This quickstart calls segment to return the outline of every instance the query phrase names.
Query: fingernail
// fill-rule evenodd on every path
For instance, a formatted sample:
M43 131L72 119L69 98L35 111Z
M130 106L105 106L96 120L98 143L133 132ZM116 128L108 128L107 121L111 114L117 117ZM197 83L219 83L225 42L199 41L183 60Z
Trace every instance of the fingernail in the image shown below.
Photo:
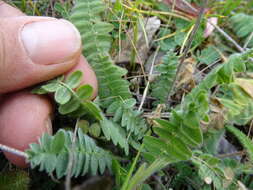
M79 33L77 29L69 22L65 20L55 20L51 21L37 22L30 23L25 25L21 33L21 38L23 42L25 48L28 54L34 63L47 65L51 64L55 64L63 62L74 56L80 49L81 45L81 38Z

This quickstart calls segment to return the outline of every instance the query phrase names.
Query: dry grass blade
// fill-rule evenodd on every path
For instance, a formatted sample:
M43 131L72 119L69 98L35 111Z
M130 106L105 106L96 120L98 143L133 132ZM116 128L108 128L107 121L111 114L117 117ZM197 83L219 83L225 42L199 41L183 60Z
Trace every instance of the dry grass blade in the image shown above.
M208 0L204 0L203 3L203 4L200 10L195 24L189 37L187 42L181 59L177 70L175 79L172 85L171 91L169 92L167 100L169 101L171 94L174 90L176 83L177 79L178 81L178 76L180 72L184 62L187 56L189 50L191 46L195 36L201 23L202 18L205 12L205 9L208 3Z

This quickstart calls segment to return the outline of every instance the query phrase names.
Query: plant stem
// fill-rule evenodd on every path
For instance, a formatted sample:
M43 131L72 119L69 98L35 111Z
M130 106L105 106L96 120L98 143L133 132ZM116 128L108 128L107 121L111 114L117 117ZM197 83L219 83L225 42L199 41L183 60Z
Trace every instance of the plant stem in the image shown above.
M75 160L74 153L76 138L78 126L79 120L78 118L76 122L75 128L72 139L72 143L71 150L69 152L69 159L67 169L67 174L65 182L65 189L67 190L71 190L71 180L72 170Z
M8 146L1 144L0 145L0 149L3 151L11 153L16 155L19 156L26 158L28 158L28 155L24 152Z
M217 25L210 22L208 23L215 27L215 29L219 32L228 40L235 45L235 46L240 52L244 52L244 49L232 38L223 30L218 26Z
M141 111L142 108L146 98L150 84L150 80L148 80L146 87L144 91L142 99L140 105L138 109L138 111ZM152 63L149 74L149 76L151 76L153 72L154 66L155 61L157 56L160 49L160 46L158 46L155 53Z
M242 53L246 52L245 51L245 49L243 48L232 38L223 30L218 26L217 25L210 22L209 23L213 26L214 26L217 31L221 33L224 37L232 43L233 43L236 48ZM250 58L251 61L253 61L253 58Z
M250 42L253 38L253 32L251 32L251 33L246 42L247 43L245 43L243 48L246 49Z

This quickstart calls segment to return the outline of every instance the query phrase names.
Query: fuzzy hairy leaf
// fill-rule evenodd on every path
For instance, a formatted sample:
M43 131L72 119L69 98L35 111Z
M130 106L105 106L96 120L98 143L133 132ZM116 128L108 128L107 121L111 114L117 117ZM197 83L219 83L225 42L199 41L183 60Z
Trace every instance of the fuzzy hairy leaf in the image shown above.
M197 58L201 63L205 63L205 64L209 65L213 63L215 63L215 61L216 61L220 58L220 54L219 53L214 46L211 45L209 46L203 50L202 49L201 53Z
M54 92L59 88L62 86L60 84L56 82L53 82L48 84L43 86L42 89L46 90L48 92Z
M166 104L167 102L168 96L172 86L173 82L175 79L177 68L178 62L179 64L178 57L172 52L168 52L163 58L162 63L156 66L155 70L157 70L160 74L155 80L152 84L151 87L152 90L151 95L157 99L156 104Z
M201 154L192 159L194 165L197 166L198 170L198 175L199 173L200 178L208 184L213 184L215 187L216 188L220 190L225 190L223 183L225 180L224 173L219 165L220 161L219 159L212 156L213 155L205 154Z
M85 101L81 103L82 107L86 108L84 109L86 110L93 116L98 120L99 120L99 121L103 119L102 112L98 107L96 104L91 101Z
M29 157L28 159L31 164L32 169L33 168L40 165L40 171L44 170L49 173L56 171L57 179L63 177L67 172L67 167L69 159L70 149L71 151L73 134L74 133L63 130L59 130L55 136L49 136L45 134L40 140L38 144L31 144L29 149L26 152ZM72 176L76 177L80 175L84 175L88 172L90 172L94 175L98 174L98 170L102 175L106 168L111 168L112 157L110 153L97 146L93 140L82 132L80 128L78 131L78 137L76 143L74 154L73 153L75 163L77 163L73 165Z
M195 88L185 97L183 102L173 110L169 121L161 120L156 120L154 124L155 124L154 131L159 137L152 137L148 136L144 138L144 142L147 152L144 153L149 160L153 160L159 158L164 158L171 162L175 161L175 157L177 160L182 160L190 158L190 154L185 158L180 156L173 153L166 154L165 148L169 141L171 136L175 139L179 138L182 147L185 145L190 149L197 146L202 143L203 138L202 136L202 132L200 128L200 122L206 117L209 110L209 106L208 99L209 95L208 92L214 85L221 84L228 84L234 81L235 76L234 75L235 72L241 72L245 71L247 60L252 55L253 51L252 49L244 53L231 56L228 62L216 68Z
M129 132L133 133L135 135L140 138L143 137L147 129L146 125L145 120L140 117L141 113L140 111L134 110L134 107L136 103L136 100L132 98L131 99L127 99L123 101L114 101L107 109L107 113L110 114L114 114L113 121L118 123L122 126Z
M119 109L113 119L114 123L113 128L121 126L125 127L126 130L136 135L138 139L143 137L143 134L146 128L144 120L140 118L140 112L133 110L133 106L126 108L126 102L130 101L131 95L129 88L129 82L121 78L127 73L127 70L117 66L113 62L110 56L109 51L111 47L111 37L109 33L113 30L113 25L103 21L100 15L104 12L106 8L105 3L101 0L77 0L70 16L71 22L79 29L84 46L83 47L83 53L94 70L98 78L99 86L99 96L101 100L101 106L105 108L112 107L116 105ZM102 127L102 131L106 132L106 129Z
M221 102L220 103L224 106L226 112L225 117L226 121L228 121L232 124L243 125L247 124L253 117L253 108L252 97L245 91L250 90L251 86L248 85L248 80L237 78L236 78L234 83L224 86L228 88L226 88L224 96L217 99Z
M124 149L125 152L128 156L129 150L129 148L126 136L120 129L116 124L109 120L105 118L100 122L101 128L107 140L112 140L112 141L114 144L115 145L119 144L120 147Z
M236 128L230 125L229 125L225 127L227 128L226 129L230 132L237 137L240 142L247 151L248 154L251 161L253 161L253 144L251 140L252 139L250 139L242 132Z
M59 112L63 115L65 115L73 112L77 110L80 106L81 105L79 101L74 97L72 97L70 101L65 104L59 106Z
M243 38L246 40L251 34L253 30L253 16L251 15L247 15L243 13L239 13L231 17L230 21L231 21L233 31L237 34L238 37ZM248 47L253 47L253 39L251 39L249 43Z
M99 95L101 99L107 99L104 105L108 105L114 101L111 97L115 98L119 98L125 99L131 97L128 86L129 86L128 82L121 77L126 74L126 70L119 67L114 64L110 57L109 52L111 45L111 37L108 33L112 31L113 27L111 24L102 21L100 14L104 12L106 7L103 1L99 0L78 0L75 5L73 9L71 14L70 19L74 25L78 28L81 34L82 40L84 43L83 52L89 62L95 71L97 75L100 88L99 89Z

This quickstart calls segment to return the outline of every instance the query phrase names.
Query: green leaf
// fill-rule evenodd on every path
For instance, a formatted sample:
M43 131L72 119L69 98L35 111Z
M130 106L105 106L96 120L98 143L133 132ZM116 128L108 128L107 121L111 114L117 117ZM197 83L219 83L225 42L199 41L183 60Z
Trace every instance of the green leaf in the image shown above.
M82 104L83 107L88 110L88 112L94 116L97 120L102 120L102 118L103 120L101 111L93 102L89 101L84 101Z
M203 50L202 49L201 55L196 58L202 63L204 63L208 65L215 63L220 57L220 55L216 48L213 46L211 45L209 46Z
M62 86L60 84L56 82L53 82L42 86L42 89L46 90L48 92L56 92L58 89L59 88Z
M48 92L41 87L34 87L36 88L32 89L31 93L36 94L42 95L43 94L47 94Z
M170 162L172 162L186 160L190 159L191 155L191 151L179 140L170 136L170 140L169 138L168 141L161 141L160 139L150 136L146 136L144 139L145 144L147 149L150 148L147 146L153 146L151 147L156 148L161 151L160 156L161 157L167 159L165 160L170 160ZM183 149L180 149L181 148Z
M226 130L227 128L229 132L230 132L237 137L240 142L244 147L247 151L248 154L251 161L253 161L253 145L252 140L248 138L245 134L233 126L229 125L231 126L226 126Z
M92 86L88 85L84 85L80 87L79 87L76 92L77 96L82 100L85 100L90 99L93 93L93 89Z
M65 136L63 131L59 131L55 136L52 142L51 143L51 152L55 153L59 153L64 147L65 140Z
M35 144L31 145L29 150L26 151L29 156L28 158L30 163L32 167L39 166L39 171L45 171L49 173L56 171L57 178L60 178L67 174L68 166L69 155L74 153L70 150L72 150L72 144L71 140L73 137L73 132L68 132L64 130L59 130L55 136L49 136L48 134L44 134L39 141L40 143L35 146ZM93 140L93 139L82 133L81 129L78 129L74 155L75 157L75 163L72 169L72 176L77 176L84 175L89 171L96 175L100 169L100 172L104 172L106 168L111 168L112 157L111 157L110 153L97 146ZM58 149L58 151L50 151L44 147L48 147L48 145L55 147L51 149ZM62 140L60 139L66 139L62 145L62 146L67 147L62 149L59 144Z
M178 57L176 56L174 52L169 51L162 59L162 62L155 67L155 71L159 73L159 76L156 77L153 83L151 83L151 91L152 89L151 95L157 99L157 101L155 101L155 105L160 104L166 104L167 102L168 96L171 90L171 88L176 76L177 66L179 63Z
M44 170L49 173L53 172L54 169L57 163L57 159L56 155L48 153L43 153L45 154L41 154L41 161L44 160L48 160L48 162L43 162L40 166L39 171L43 171Z
M129 149L126 137L125 135L121 133L117 125L111 121L105 118L101 121L100 120L101 127L104 134L107 140L112 140L114 144L115 145L119 144L120 146L120 147L124 148L126 154L130 153L129 152Z
M58 179L64 177L62 176L66 175L67 171L66 173L67 170L69 158L69 155L66 153L62 154L60 154L57 158L57 162L55 170L56 170L56 174Z
M131 190L136 189L138 185L142 183L151 176L151 175L165 167L165 166L169 164L166 160L158 158L159 159L157 159L149 165L148 165L145 163L140 166L136 172L129 181L127 181L126 185L125 183L121 189L122 190Z
M118 99L126 99L131 97L129 89L129 82L121 77L127 73L127 70L117 66L114 64L109 53L111 47L112 39L109 33L113 30L113 25L102 20L101 13L103 13L106 7L105 3L100 0L88 0L84 2L82 1L77 1L73 9L70 19L74 25L78 28L81 34L82 41L84 42L83 53L87 60L94 70L98 78L99 87L99 97L104 100L103 102L103 106L106 107L112 103L115 99L110 97L115 97Z
M59 112L64 115L71 113L78 109L80 106L80 104L78 100L74 97L72 97L70 101L63 105L60 105L59 108Z
M89 130L89 122L86 120L81 120L83 119L79 120L77 125L79 126L77 127L81 129L83 133L87 134Z
M77 88L80 84L82 80L83 74L82 72L78 70L78 71L73 72L66 80L65 82L67 86L68 85L71 89Z
M235 32L238 37L243 38L246 42L248 39L253 30L253 25L252 27L253 21L253 17L252 15L248 15L243 13L238 13L240 14L235 14L235 15L231 17L230 22L231 20L232 27L231 27L234 32ZM252 38L249 42L248 47L252 48L253 46L253 40Z
M128 99L123 102L123 105L125 109L129 109L133 107L136 103L136 100L133 98L129 99Z
M67 103L71 98L71 92L66 88L62 86L63 87L61 87L56 90L55 97L56 102L62 105Z
M99 124L97 123L95 123L91 125L89 129L89 133L93 136L95 137L99 137L101 133L101 128Z
M159 119L155 119L154 121L157 126L162 128L168 132L169 133L171 133L176 132L177 128L177 126L175 126L170 122L165 120Z
M52 137L48 134L46 132L42 137L41 139L40 137L40 143L43 145L41 147L44 151L49 152L50 152L50 149Z

